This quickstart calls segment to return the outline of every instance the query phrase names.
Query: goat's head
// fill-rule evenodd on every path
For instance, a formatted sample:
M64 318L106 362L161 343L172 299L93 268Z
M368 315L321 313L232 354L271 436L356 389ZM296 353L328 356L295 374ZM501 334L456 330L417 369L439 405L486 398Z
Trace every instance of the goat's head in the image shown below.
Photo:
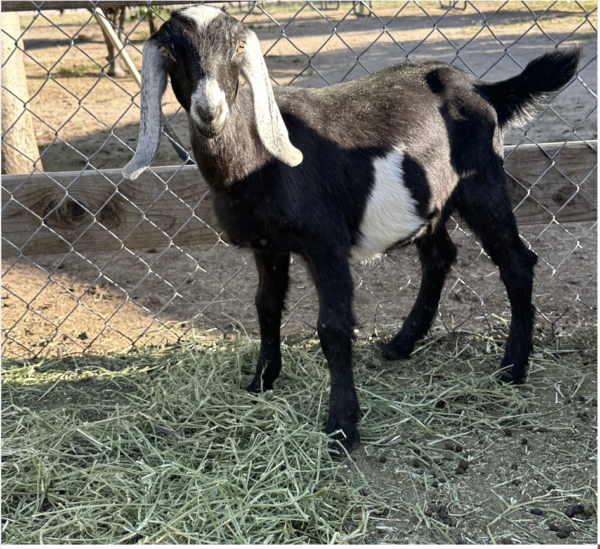
M267 70L256 35L243 24L214 7L200 5L173 12L171 18L146 43L143 49L140 134L135 156L122 171L126 178L134 179L148 167L157 151L160 140L161 99L166 87L167 73L170 77L173 90L178 100L188 113L200 133L207 139L216 138L223 132L232 106L236 98L241 72L252 89L255 118L258 133L266 149L278 159L292 167L302 162L302 153L290 143L287 131L273 94Z

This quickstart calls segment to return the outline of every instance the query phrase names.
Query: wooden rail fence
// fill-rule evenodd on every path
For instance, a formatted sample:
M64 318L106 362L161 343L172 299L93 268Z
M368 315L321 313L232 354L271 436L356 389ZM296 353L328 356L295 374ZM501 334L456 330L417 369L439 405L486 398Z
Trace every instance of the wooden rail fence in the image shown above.
M72 247L82 253L116 250L122 247L133 249L168 246L172 237L174 245L186 245L214 243L220 230L214 216L210 191L195 166L186 166L179 170L175 167L157 167L141 176L134 182L123 179L119 170L113 170L2 176L2 257L14 256L21 250L24 255L64 253ZM518 223L522 225L548 223L554 218L559 222L593 221L597 219L597 142L566 144L523 145L512 151L513 147L505 147L505 168Z

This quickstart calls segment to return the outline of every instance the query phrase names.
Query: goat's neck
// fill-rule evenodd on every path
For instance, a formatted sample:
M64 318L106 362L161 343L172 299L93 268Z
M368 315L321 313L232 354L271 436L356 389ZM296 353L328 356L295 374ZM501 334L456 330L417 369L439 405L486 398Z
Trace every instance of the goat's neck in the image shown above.
M197 129L190 117L190 130L192 146L199 169L210 186L216 190L225 189L260 168L268 160L269 154L263 146L256 129L254 118L251 92L247 89L241 89L231 109L223 132L219 137L212 139L206 139Z

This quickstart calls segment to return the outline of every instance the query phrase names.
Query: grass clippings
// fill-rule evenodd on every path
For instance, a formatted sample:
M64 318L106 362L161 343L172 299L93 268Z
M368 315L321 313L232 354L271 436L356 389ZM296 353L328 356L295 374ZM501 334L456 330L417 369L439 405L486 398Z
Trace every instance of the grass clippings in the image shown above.
M8 543L260 543L323 543L348 542L365 535L369 513L382 503L367 494L363 479L348 473L352 461L334 461L328 453L328 439L319 431L327 406L315 410L314 394L326 398L327 372L305 374L301 354L288 350L287 388L255 396L242 389L255 360L256 345L227 340L115 357L84 357L66 360L50 360L33 364L13 362L4 366L3 542ZM317 370L316 350L303 355L313 362L308 368Z
M303 339L292 345L283 344L284 370L274 390L256 396L243 390L252 377L259 343L242 339L198 340L178 346L125 355L27 361L6 360L3 365L2 542L7 543L177 543L210 544L408 542L416 536L421 542L446 543L457 541L456 529L482 511L464 505L457 490L456 471L460 467L467 478L480 455L459 455L461 444L477 431L484 449L493 444L493 437L527 426L534 431L544 424L544 415L533 410L537 395L531 384L520 388L498 384L496 367L502 350L494 337L439 335L428 336L409 363L383 363L371 341L356 344L356 378L362 413L363 459L337 459L329 453L330 439L322 433L327 418L329 381L324 359L316 339ZM478 543L498 542L498 525L519 524L518 510L582 500L589 495L588 478L581 478L581 489L568 492L558 488L544 496L511 502L498 486L489 496L499 502L500 510L488 519ZM444 484L449 518L425 513L430 505L425 495L432 482ZM380 472L386 458L403 475L413 476L411 495ZM534 368L539 372L558 355L536 347ZM360 463L378 461L374 476ZM398 518L409 516L408 526L400 532ZM577 394L577 377L569 391Z

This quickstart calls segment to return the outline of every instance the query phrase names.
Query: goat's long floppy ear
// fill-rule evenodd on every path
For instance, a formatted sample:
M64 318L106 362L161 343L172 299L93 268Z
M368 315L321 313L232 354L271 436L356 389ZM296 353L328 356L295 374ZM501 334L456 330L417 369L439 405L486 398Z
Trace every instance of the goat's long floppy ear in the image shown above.
M167 86L167 74L155 38L150 38L144 45L143 52L141 82L141 101L140 130L137 148L133 159L123 168L122 173L124 177L134 180L149 167L158 149L161 136L161 100Z
M291 144L288 133L274 96L265 62L261 50L258 38L252 31L248 30L242 66L242 73L248 82L252 90L256 124L259 135L266 149L278 159L288 165L293 167L301 163L303 159L302 153Z

